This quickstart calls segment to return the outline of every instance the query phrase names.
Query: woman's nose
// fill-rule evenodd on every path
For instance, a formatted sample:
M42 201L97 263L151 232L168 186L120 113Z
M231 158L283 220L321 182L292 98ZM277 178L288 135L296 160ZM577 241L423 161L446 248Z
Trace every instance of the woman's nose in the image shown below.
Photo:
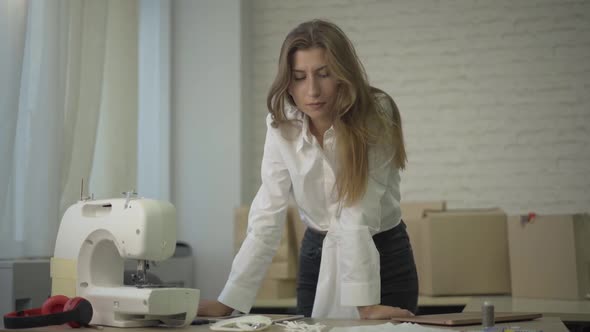
M319 83L317 79L313 77L308 80L307 92L309 96L316 97L320 95L321 91Z

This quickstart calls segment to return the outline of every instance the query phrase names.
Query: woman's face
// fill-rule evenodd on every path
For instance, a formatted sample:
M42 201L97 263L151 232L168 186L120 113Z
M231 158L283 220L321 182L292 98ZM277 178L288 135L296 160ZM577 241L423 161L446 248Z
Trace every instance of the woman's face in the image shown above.
M338 86L338 82L329 71L325 57L325 50L322 48L311 48L309 49L296 51L293 55L293 67L292 80L289 86L288 91L295 102L298 109L310 117L311 121L326 121L331 119L331 113L334 103Z

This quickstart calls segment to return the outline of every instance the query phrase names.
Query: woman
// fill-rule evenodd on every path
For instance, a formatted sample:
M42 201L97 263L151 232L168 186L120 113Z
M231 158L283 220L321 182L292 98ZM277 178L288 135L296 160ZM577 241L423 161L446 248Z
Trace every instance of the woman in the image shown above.
M350 41L336 25L322 20L313 20L301 24L288 34L281 49L278 72L267 99L269 114L267 118L267 132L261 171L262 184L251 206L247 236L234 260L228 281L218 300L200 302L199 315L223 316L235 309L244 312L251 310L258 288L280 242L289 196L293 194L303 221L308 227L302 242L297 291L297 312L306 316L329 318L385 319L410 315L416 311L418 288L416 271L412 252L400 211L399 170L405 167L406 157L399 111L390 96L369 85L364 69Z

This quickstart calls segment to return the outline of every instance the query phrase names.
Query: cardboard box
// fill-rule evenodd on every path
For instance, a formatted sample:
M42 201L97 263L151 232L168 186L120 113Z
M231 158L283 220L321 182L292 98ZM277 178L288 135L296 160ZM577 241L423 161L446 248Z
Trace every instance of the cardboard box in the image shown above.
M294 207L290 207L287 212L287 217L290 224L293 230L293 233L295 237L294 241L295 241L297 256L300 251L302 239L307 228L305 224L301 220L298 208Z
M471 210L425 211L425 218L412 220L407 223L411 228L412 243L417 260L420 294L432 296L454 295L501 294L510 294L510 279L506 221L506 215L501 209L473 209Z
M537 216L529 221L527 217L515 216L508 219L509 250L512 286L512 297L519 297L578 300L576 299L590 299L590 217L587 213L573 215L549 215Z
M261 286L258 291L257 295L257 299L273 299L296 298L296 279L273 279L267 278L262 281Z
M236 208L235 212L234 231L234 250L236 254L240 250L241 245L245 238L247 233L248 223L248 219L249 207L244 206ZM287 261L289 257L289 247L295 245L290 238L289 227L287 222L286 229L283 233L281 241L276 253L273 261Z
M289 207L286 216L287 220L281 241L267 273L267 278L276 279L292 279L296 278L298 267L298 256L301 240L305 227L299 217L298 210L294 207ZM237 253L247 233L249 207L243 206L235 209L234 234L234 248Z
M292 263L288 261L273 261L270 265L266 275L267 278L272 279L291 279L296 278L297 274L297 265Z
M423 258L424 254L422 249L423 243L421 228L421 220L425 218L425 211L446 211L446 201L432 201L430 202L401 202L402 219L405 223L407 227L407 232L409 237L413 252L419 280L419 282L422 281L422 277L425 273L424 268L424 262ZM424 287L420 286L418 287L421 289Z
M425 211L446 211L446 201L436 201L414 202L408 202L402 201L400 205L401 210L402 214L402 218L404 221L409 220L421 219L425 217Z

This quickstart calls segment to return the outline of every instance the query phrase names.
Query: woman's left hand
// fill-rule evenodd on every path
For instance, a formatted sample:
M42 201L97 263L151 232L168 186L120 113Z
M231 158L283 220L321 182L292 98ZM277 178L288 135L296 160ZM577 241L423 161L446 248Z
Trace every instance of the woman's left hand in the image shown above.
M372 305L366 306L358 307L359 314L361 319L374 320L388 320L393 318L402 317L410 317L415 315L408 310L397 307L388 306L384 305Z
M219 317L226 316L231 314L233 310L232 308L216 300L209 300L201 299L199 303L197 314L200 316L215 316Z

